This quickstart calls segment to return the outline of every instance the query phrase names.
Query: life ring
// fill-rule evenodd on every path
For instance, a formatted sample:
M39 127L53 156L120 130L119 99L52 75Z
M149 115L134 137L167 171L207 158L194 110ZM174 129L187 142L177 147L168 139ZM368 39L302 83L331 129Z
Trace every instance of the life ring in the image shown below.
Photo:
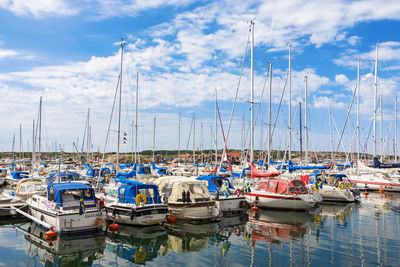
M338 186L338 188L343 189L345 188L345 186L344 182L340 182Z
M134 256L135 263L139 263L143 262L146 258L147 253L146 250L142 250L142 251L138 249L135 253Z
M241 232L240 233L240 229L238 225L237 227L234 232L235 232L236 237L237 236L240 236Z
M239 188L235 190L234 194L238 196L239 197L241 193L242 193L240 189Z
M349 190L350 188L351 190L351 185L350 181L347 185Z
M136 204L139 205L141 203L145 204L147 201L146 196L143 194L138 194L135 199L136 200Z

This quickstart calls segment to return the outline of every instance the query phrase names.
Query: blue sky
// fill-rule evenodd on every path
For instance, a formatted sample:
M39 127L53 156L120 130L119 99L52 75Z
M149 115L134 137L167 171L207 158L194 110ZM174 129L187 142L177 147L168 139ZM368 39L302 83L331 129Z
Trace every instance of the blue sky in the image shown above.
M383 132L385 150L390 153L393 149L394 113L394 98L398 96L400 49L400 38L397 32L400 25L400 4L396 1L305 1L301 0L285 1L171 1L153 0L147 1L47 0L25 1L0 0L0 81L2 125L0 132L0 150L11 151L12 137L22 123L24 151L31 144L32 120L37 117L39 98L43 95L43 149L48 150L55 141L71 151L73 141L81 144L87 111L91 110L93 150L103 149L120 63L120 37L126 38L123 78L122 131L127 132L130 141L122 147L123 151L131 151L131 126L134 116L136 73L139 72L139 150L152 148L153 116L157 117L156 149L176 149L178 145L178 113L182 114L181 147L186 149L193 112L196 114L196 146L208 148L212 138L210 133L214 123L214 92L217 87L222 119L227 129L247 38L250 18L255 20L255 96L260 97L267 70L267 60L273 63L273 118L276 113L286 76L288 64L288 45L292 44L292 118L296 115L298 101L304 97L303 76L308 75L308 103L311 150L329 150L328 96L332 102L334 120L337 127L333 133L341 132L346 113L356 81L356 59L361 57L361 143L365 143L370 128L373 111L373 71L375 44L379 44L379 69L378 94L383 96ZM245 117L245 126L249 125L249 104L244 101L250 96L250 55L248 51L229 140L229 148L241 148L242 117ZM274 148L284 149L286 139L285 134L288 117L288 96L286 91L274 139ZM260 111L265 126L261 135L260 118L256 127L256 149L261 148L261 137L266 138L267 98L269 92L265 92ZM354 103L351 118L352 128L345 131L344 146L348 152L356 121ZM298 150L298 117L293 130L293 147ZM117 140L114 131L106 150L115 150ZM368 151L372 152L371 137L368 142ZM115 118L111 128L116 129ZM219 133L219 144L223 140ZM378 138L380 130L378 121Z

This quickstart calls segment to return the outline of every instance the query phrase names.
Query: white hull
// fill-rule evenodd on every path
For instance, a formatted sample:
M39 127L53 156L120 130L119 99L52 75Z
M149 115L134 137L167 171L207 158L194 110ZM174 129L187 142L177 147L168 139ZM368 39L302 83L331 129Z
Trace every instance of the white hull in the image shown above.
M286 209L293 210L304 210L309 209L314 207L316 203L315 199L309 194L295 195L285 195L256 190L252 190L251 193L245 195L249 203L255 203L256 206L262 208Z
M324 184L323 189L319 190L319 193L322 195L323 201L343 202L353 202L357 200L352 192L348 189L341 189L334 187L330 187L325 185Z
M69 233L94 230L102 228L99 222L102 218L101 211L96 207L88 209L81 215L79 214L79 210L75 209L74 210L62 211L46 207L46 198L38 196L33 196L32 198L28 199L27 203L29 207L29 213L34 217L41 221L46 223L52 226L54 231L61 233Z
M360 190L366 190L377 191L381 189L385 190L386 191L396 192L400 192L400 184L397 179L393 179L391 178L385 179L371 175L360 176L356 175L350 175L348 176L352 183L355 183Z
M148 205L139 208L135 208L128 204L127 206L118 205L116 206L112 205L106 208L106 218L113 221L124 224L135 225L143 226L150 225L160 224L166 221L167 209L167 205L163 204L153 205ZM131 210L134 209L134 216L131 216Z
M205 203L188 204L174 203L169 203L168 206L170 215L178 219L189 220L211 220L217 217L215 210L215 202L207 202Z
M216 201L215 205L216 207L221 213L226 214L236 214L245 213L246 211L247 202L245 197L229 196L231 197L221 197L217 200Z

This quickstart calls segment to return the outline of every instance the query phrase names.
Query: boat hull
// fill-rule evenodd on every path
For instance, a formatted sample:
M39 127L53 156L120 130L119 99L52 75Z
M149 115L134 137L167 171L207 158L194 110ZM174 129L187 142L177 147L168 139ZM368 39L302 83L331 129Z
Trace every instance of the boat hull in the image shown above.
M256 207L265 208L282 209L293 210L304 210L309 209L314 207L316 203L312 196L306 194L302 195L289 195L275 194L266 192L258 191L253 191L250 193L245 195L249 203L255 203Z
M205 202L203 203L188 204L178 203L168 203L169 215L173 216L177 219L188 220L212 220L218 216L215 213L215 202Z
M153 205L139 208L133 208L116 205L114 206L105 207L106 214L106 218L113 221L124 224L144 226L149 225L153 225L160 224L166 221L166 217L168 209L167 205L156 205L158 206Z

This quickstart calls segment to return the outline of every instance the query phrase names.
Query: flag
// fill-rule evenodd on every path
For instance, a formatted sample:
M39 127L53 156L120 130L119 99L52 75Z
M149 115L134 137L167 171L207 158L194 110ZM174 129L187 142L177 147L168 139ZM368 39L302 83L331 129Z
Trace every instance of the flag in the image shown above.
M84 212L84 204L83 195L81 195L80 200L79 211L79 213L81 216Z
M244 192L247 194L251 192L251 191L249 183L245 183L247 184L244 186Z
M225 182L221 188L221 192L222 191L225 197L229 197L231 194L229 190L228 184L226 183Z

